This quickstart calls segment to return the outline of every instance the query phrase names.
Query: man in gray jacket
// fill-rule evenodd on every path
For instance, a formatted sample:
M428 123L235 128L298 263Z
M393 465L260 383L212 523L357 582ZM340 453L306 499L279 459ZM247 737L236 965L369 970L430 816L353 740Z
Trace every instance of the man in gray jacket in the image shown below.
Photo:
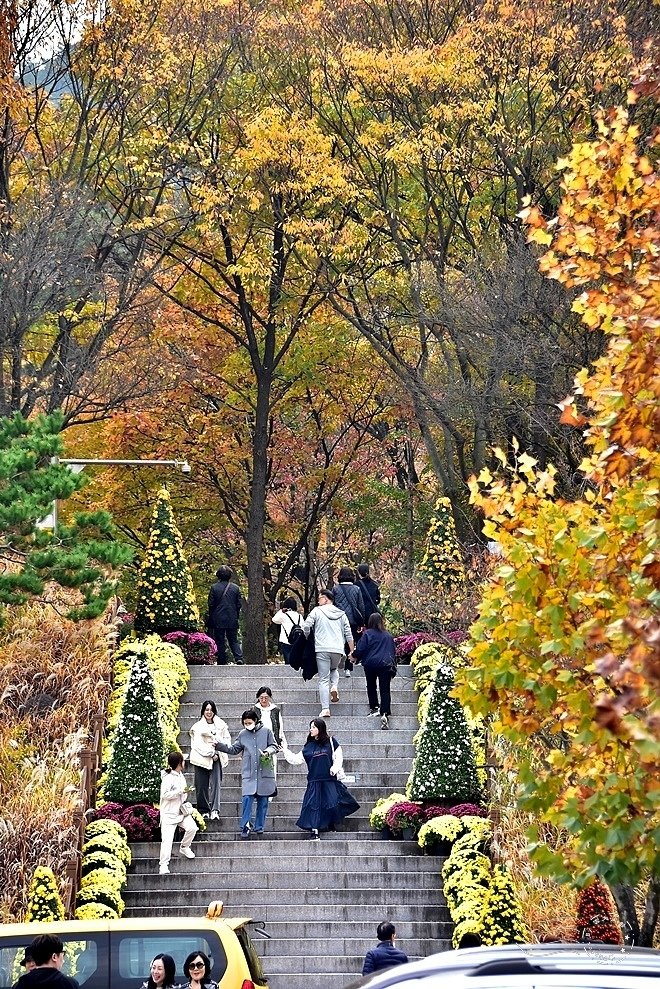
M231 755L242 754L242 802L240 823L241 837L249 838L251 832L262 834L264 830L269 803L268 798L276 793L276 782L273 756L279 749L271 730L262 725L256 710L250 709L243 712L241 719L243 726L234 743L230 745L220 742L215 743L215 750ZM256 811L254 824L251 823L252 806L256 798Z
M338 686L339 680L339 666L344 653L344 643L348 644L350 654L354 646L351 628L346 614L334 605L334 595L332 590L324 589L318 593L318 606L311 611L302 626L304 634L308 636L312 628L314 632L315 650L319 679L319 694L321 709L319 717L325 718L330 716L330 701L335 702L339 700Z

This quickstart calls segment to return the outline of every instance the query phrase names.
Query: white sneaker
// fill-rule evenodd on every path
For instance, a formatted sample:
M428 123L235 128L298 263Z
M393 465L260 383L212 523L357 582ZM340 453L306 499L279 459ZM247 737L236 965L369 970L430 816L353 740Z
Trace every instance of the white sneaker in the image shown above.
M180 854L185 857L189 859L195 859L195 853L188 847L180 847Z
M162 875L169 875L170 871L168 866L161 866L159 869L159 874Z
M220 818L219 811L215 810L211 812L210 816L210 820L219 820Z
M350 678L351 676L351 671L346 670L344 674L345 678Z
M330 710L326 709L320 712L319 717L323 719L331 716L331 714Z
M381 729L385 730L389 729L389 720L387 715L382 715L381 720Z

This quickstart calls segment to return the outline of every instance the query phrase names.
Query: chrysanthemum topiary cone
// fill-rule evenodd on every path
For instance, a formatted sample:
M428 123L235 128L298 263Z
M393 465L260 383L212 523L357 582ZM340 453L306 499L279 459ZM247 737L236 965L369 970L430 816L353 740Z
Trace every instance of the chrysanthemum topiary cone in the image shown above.
M455 592L463 587L465 582L465 572L463 560L457 537L449 499L441 496L434 505L434 513L427 536L426 551L419 569L431 582L447 593Z
M192 577L183 548L182 537L174 519L169 492L164 488L159 491L146 553L141 569L138 584L134 626L138 632L155 632L162 635L172 631L195 631L199 629L200 617L194 594Z
M104 791L105 801L129 804L144 802L151 803L159 801L162 766L164 762L163 736L158 716L152 676L144 655L136 654L132 662L131 672L118 724L113 739L112 753Z
M64 908L53 871L48 867L38 866L33 875L28 894L28 901L25 922L49 922L64 920L65 914Z
M479 802L481 797L470 731L461 704L449 695L454 686L454 673L451 667L444 665L437 669L426 716L420 731L412 770L407 785L407 796L413 801L424 801Z

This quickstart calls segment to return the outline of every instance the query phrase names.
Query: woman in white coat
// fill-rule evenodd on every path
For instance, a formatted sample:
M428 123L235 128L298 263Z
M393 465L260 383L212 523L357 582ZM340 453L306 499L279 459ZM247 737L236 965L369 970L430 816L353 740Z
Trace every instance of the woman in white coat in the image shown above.
M159 874L164 875L169 874L169 865L174 837L178 825L184 829L184 835L180 845L180 855L192 859L196 857L190 846L198 828L191 814L184 812L189 809L185 807L187 788L183 772L184 758L182 752L174 751L168 754L168 771L163 771L160 794L160 814L161 840Z
M194 769L197 810L206 818L213 820L220 820L220 795L223 770L228 764L227 754L216 752L215 743L219 741L231 745L231 735L225 722L217 716L217 709L213 700L206 700L201 707L200 720L195 723L190 730L191 747L189 760Z

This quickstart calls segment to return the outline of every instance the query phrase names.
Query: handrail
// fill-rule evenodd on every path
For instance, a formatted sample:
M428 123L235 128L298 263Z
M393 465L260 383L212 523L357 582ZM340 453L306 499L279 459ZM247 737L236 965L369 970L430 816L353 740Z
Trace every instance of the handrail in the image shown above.
M78 753L80 768L80 781L78 795L78 806L73 815L73 822L77 832L77 846L75 854L70 857L65 866L65 891L63 900L66 919L74 919L75 907L81 880L82 850L88 811L96 806L97 784L102 764L102 745L106 714L103 708L92 718L93 734L90 745L81 747ZM114 597L108 618L109 629L107 639L109 656L111 659L117 648L118 630L118 600Z

